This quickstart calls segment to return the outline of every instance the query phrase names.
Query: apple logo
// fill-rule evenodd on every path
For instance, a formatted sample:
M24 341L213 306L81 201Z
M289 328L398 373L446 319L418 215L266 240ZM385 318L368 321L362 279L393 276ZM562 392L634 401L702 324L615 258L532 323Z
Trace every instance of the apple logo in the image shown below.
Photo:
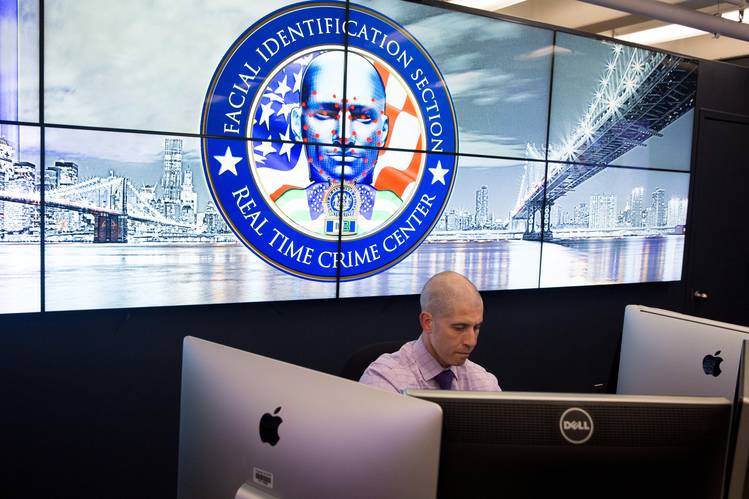
M278 429L283 420L280 416L274 416L281 411L280 405L273 413L273 415L266 413L261 417L259 425L259 432L261 441L270 445L275 446L281 438L278 433Z
M702 365L705 375L711 375L715 377L720 375L722 371L720 367L720 363L724 360L719 356L720 350L713 355L706 355L703 359Z

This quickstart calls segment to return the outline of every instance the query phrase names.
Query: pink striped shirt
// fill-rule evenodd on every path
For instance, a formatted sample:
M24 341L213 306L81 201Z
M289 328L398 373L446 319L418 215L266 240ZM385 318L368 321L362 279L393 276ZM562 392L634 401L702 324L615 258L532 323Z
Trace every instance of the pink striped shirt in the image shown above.
M361 383L400 393L403 389L440 389L434 377L445 369L434 358L425 347L422 336L416 340L406 343L397 352L382 355L371 364L365 371L360 380ZM467 360L463 365L449 367L454 376L451 388L453 390L489 391L500 391L497 378L476 363Z

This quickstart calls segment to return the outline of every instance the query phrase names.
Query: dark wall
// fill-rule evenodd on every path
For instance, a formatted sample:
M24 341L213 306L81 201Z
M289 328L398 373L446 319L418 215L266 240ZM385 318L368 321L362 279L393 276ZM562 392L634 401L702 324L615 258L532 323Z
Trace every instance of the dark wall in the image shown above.
M338 373L350 353L369 343L393 339L410 339L418 335L417 296L191 307L12 315L0 316L0 449L0 497L174 497L176 485L181 340L191 334L330 373ZM615 363L625 304L636 303L677 310L690 308L685 283L647 284L485 293L486 321L474 359L495 373L504 389L517 390L587 392L596 383L607 382ZM749 97L737 91L749 76L749 70L710 62L701 68L699 95L701 107L749 114ZM697 210L691 213L690 224L706 223Z

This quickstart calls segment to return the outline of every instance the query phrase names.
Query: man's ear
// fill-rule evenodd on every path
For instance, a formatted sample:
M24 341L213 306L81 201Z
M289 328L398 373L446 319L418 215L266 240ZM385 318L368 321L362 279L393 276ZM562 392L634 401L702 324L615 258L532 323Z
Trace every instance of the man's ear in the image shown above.
M291 116L290 123L292 132L296 141L302 141L301 126L302 109L299 105L291 109L290 118Z
M431 333L433 326L433 318L431 313L422 311L419 315L419 319L422 330L426 333Z
M389 122L387 114L383 115L382 128L381 142L383 146L385 145L387 138L387 137L389 130Z

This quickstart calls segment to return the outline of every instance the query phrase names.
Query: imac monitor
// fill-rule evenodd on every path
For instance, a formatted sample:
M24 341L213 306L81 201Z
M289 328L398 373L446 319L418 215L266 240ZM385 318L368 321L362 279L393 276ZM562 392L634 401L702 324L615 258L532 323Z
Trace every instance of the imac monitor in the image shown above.
M724 398L698 397L632 396L609 394L564 394L505 392L409 391L408 395L438 403L443 408L443 428L438 498L489 497L532 498L560 497L583 498L644 498L721 499L731 407L731 403Z
M290 498L434 498L436 491L442 416L439 405L373 388L354 382L191 337L185 337L183 348L178 483L179 499Z
M730 470L727 499L749 499L749 460L749 368L746 364L749 359L749 341L743 341L742 352L734 410L731 440L731 458L729 462Z
M696 396L718 396L733 400L738 372L740 354L743 340L749 338L749 328L653 308L636 305L628 305L625 310L617 384L617 394L679 395Z

